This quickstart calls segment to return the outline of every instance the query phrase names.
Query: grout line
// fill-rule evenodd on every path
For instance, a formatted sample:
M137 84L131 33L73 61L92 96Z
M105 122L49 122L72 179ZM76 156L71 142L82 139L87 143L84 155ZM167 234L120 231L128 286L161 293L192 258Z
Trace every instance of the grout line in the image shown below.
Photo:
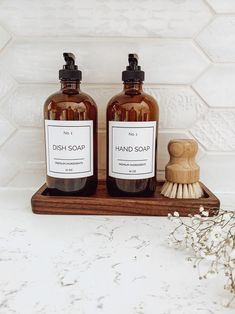
M187 87L191 86L187 83L148 83L144 84L144 87L151 88L151 87L155 88L162 87L160 88L167 87L165 88L170 87Z
M19 188L15 187L9 186L3 186L5 187L0 187L0 192L14 191L18 192L23 191L31 191L35 192L37 191L39 187L20 187L22 188L18 187Z
M222 66L226 65L230 65L234 66L235 62L235 60L233 61L226 61L212 60L212 63L215 65L220 66L218 65Z
M233 61L225 61L213 60L213 57L209 55L205 49L199 44L197 40L192 41L194 42L195 46L197 46L205 55L210 61L213 65L217 65L215 64L222 65L231 65L229 64L233 65L235 64L235 60Z
M217 12L215 10L207 0L203 0L204 4L208 7L213 14L217 14Z
M10 38L0 50L0 55L5 53L6 50L10 47L11 47L14 41L13 37L10 37Z
M234 111L235 109L235 103L234 106L211 106L206 100L197 90L192 84L190 87L204 103L207 107L209 111L225 111L223 110L228 111L226 110L230 111Z
M6 184L6 188L9 187L9 186L14 179L22 172L23 166L20 166L16 172L13 176L14 177L10 178Z
M216 14L218 17L225 16L230 16L235 17L235 11L233 12L216 12Z
M189 134L194 138L204 153L204 154L199 160L203 159L203 158L207 152L208 151L206 147L205 147L203 143L201 143L201 141L194 135L190 129L188 129Z
M108 82L92 82L82 81L82 85L80 86L104 86L117 87L121 87L122 89L123 84L120 78L120 81L114 82L111 83L107 81ZM146 82L144 85L144 87L151 86L156 86L154 87L163 86L175 86L177 87L182 86L186 86L190 84L190 80L189 82L181 82L177 83L171 82L167 83L169 82ZM16 82L20 85L55 85L59 86L60 82L58 80L52 81L45 81L47 80L41 81L25 81L21 80Z
M197 153L196 157L199 162L203 157L204 159L205 154L206 156L206 151L204 147L202 146L200 142L199 143L193 135L192 135L194 139L198 142L198 147L202 154L198 156L198 155ZM191 132L190 133L191 135Z
M45 42L49 41L52 42L59 42L63 41L64 42L77 43L81 42L85 40L90 41L94 40L98 42L101 41L105 40L112 41L130 41L130 40L139 42L140 39L144 41L154 40L165 41L187 41L191 40L192 36L176 36L178 37L170 36L157 36L159 35L153 36L132 36L134 35L126 36L127 35L119 36L112 35L108 36L107 35L101 36L103 35L95 36L97 35L90 36L85 34L83 35L79 35L79 33L76 37L76 35L71 36L63 35L58 36L54 35L41 35L37 36L33 35L13 35L12 38L14 38L14 42L38 41Z
M210 111L213 112L220 112L229 111L233 111L231 112L235 111L235 104L234 107L227 107L229 106L223 107L210 107Z
M225 156L235 156L235 151L212 151L206 150L206 154L212 156L212 155Z
M6 46L7 48L9 44L10 45L12 41L12 40L11 36L1 48L0 51L0 55L3 51L4 53L4 51L6 48Z
M214 65L211 61L209 65L208 63L208 66L204 68L201 72L202 73L197 74L199 75L195 77L197 78L193 78L195 79L190 83L191 88L192 87L194 83L198 81L212 66L213 68L213 64Z
M106 88L110 89L113 88L117 88L122 89L123 85L122 81L120 80L121 81L116 83L112 83L106 82L108 83L102 82L94 83L82 82L81 86L82 90L84 88L93 88L91 87L98 88ZM144 85L143 83L143 88L166 88L173 87L178 88L182 87L185 88L190 87L190 83L145 83ZM34 82L24 81L18 82L13 78L17 85L17 88L21 86L28 86L32 85L33 86L53 86L57 87L60 85L60 81L50 82L45 81L41 82L37 82L33 81Z
M15 92L19 87L19 85L15 79L9 74L10 79L12 79L13 83L13 85L11 89L1 98L0 103L0 108L5 105L3 104L6 103L9 99L14 92L15 94ZM2 72L5 73L5 71Z
M192 41L193 46L203 55L208 62L208 65L205 67L204 68L196 77L197 78L193 77L195 78L187 85L191 85L190 86L200 78L213 64L213 62L204 51L195 41Z
M209 54L203 46L199 43L198 38L203 31L211 24L215 21L218 16L222 16L224 14L219 14L215 13L215 14L207 24L194 36L193 37L192 39L197 46L208 58L212 63L217 64L215 63L224 64L233 64L235 63L235 59L234 61L225 61L213 60L213 57L209 55ZM235 17L235 13L233 14L230 15Z
M192 130L195 126L196 126L198 122L203 121L208 116L209 108L208 111L204 114L201 116L202 117L198 119L193 123L192 124L187 130L188 132L194 136L194 138L197 138L193 135ZM205 147L204 147L205 149L207 148Z
M192 36L192 40L194 40L195 42L196 39L200 34L201 33L216 19L217 14L214 12L210 18L207 23L206 22L198 32L193 35L195 36Z
M160 134L171 133L186 133L187 131L187 129L183 128L159 128L159 134L162 133Z
M226 155L235 155L235 149L234 151L232 147L232 150L224 151L210 150L207 148L206 147L192 132L192 128L190 129L188 129L188 131L201 146L205 152L206 154L210 154L219 155L217 154ZM194 126L196 124L195 122ZM198 121L200 121L199 119Z
M193 85L190 86L190 87L193 91L201 100L207 108L209 110L212 108L210 106L200 93L197 91Z
M213 62L210 58L204 51L200 45L194 40L192 38L192 45L198 50L200 54L204 56L205 59L211 63L212 62Z
M18 132L18 128L15 128L13 131L5 140L0 146L0 148L1 150L5 148L4 147L9 140ZM11 120L10 122L9 120L10 124L12 124Z
M12 39L15 38L15 34L8 28L8 24L7 26L1 19L0 24L10 36Z
M214 63L213 59L211 57L203 48L198 42L197 40L193 40L194 45L204 54L211 63Z
M12 42L13 42L15 37L14 35L2 21L1 22L1 26L8 34L10 38L9 39L5 44L0 50L0 54L6 50L6 47L11 46Z

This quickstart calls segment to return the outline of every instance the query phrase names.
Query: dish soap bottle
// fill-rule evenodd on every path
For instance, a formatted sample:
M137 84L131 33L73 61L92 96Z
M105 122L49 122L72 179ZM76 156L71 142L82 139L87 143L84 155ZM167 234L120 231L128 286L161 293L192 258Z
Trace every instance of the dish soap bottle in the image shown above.
M122 73L122 79L124 82L124 88L122 92L112 98L109 102L107 108L107 188L110 195L115 196L149 196L153 194L156 188L156 154L157 136L159 113L158 105L155 99L143 91L144 73L138 63L138 58L137 54L129 54L129 64Z
M47 176L46 182L50 195L91 195L96 191L97 183L97 108L95 102L91 97L80 90L80 84L82 77L82 73L75 64L75 56L71 53L63 53L65 64L59 72L59 78L61 82L61 90L51 95L46 101L44 107L45 131L46 156Z

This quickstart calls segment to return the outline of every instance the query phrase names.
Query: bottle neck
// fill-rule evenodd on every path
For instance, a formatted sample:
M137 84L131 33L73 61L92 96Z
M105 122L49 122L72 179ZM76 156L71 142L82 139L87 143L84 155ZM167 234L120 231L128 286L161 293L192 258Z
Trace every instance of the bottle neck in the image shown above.
M143 90L143 82L124 82L123 85L123 91L127 94L140 94Z
M64 92L68 91L69 92L74 91L79 92L80 90L80 81L73 81L69 80L69 81L64 80L66 81L61 80L61 90Z

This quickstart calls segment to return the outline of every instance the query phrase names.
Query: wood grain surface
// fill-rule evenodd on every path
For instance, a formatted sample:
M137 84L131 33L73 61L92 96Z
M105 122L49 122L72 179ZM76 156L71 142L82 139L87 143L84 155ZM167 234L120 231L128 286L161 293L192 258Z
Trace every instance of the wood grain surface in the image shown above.
M166 216L170 213L174 213L174 211L178 211L181 216L187 216L190 214L194 214L199 213L199 208L201 204L204 208L208 210L210 215L214 215L217 214L220 204L219 199L207 188L201 183L200 183L204 191L204 197L199 199L170 199L165 197L160 194L161 187L164 182L158 182L157 188L154 196L144 198L142 197L113 197L109 196L106 190L105 180L100 180L98 186L96 194L88 197L70 196L49 196L45 183L32 197L31 202L33 212L39 214L51 214L96 215L129 215L152 216Z

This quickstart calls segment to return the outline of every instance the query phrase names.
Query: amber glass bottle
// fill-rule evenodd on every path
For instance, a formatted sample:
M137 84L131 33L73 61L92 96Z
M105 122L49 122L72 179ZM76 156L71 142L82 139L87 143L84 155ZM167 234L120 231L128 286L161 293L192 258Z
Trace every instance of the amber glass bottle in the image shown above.
M64 53L65 64L59 72L59 78L61 81L61 90L49 96L44 105L45 134L47 175L47 186L51 195L91 195L96 191L97 181L97 108L95 102L91 97L80 90L80 85L82 74L75 64L75 56L71 53Z
M144 77L144 73L138 65L138 56L135 54L129 54L129 64L124 72L122 72L122 78L124 82L124 88L122 92L111 99L108 104L107 109L107 188L110 195L115 196L149 196L153 194L156 188L156 158L157 136L159 113L157 102L153 97L145 93L142 88Z

